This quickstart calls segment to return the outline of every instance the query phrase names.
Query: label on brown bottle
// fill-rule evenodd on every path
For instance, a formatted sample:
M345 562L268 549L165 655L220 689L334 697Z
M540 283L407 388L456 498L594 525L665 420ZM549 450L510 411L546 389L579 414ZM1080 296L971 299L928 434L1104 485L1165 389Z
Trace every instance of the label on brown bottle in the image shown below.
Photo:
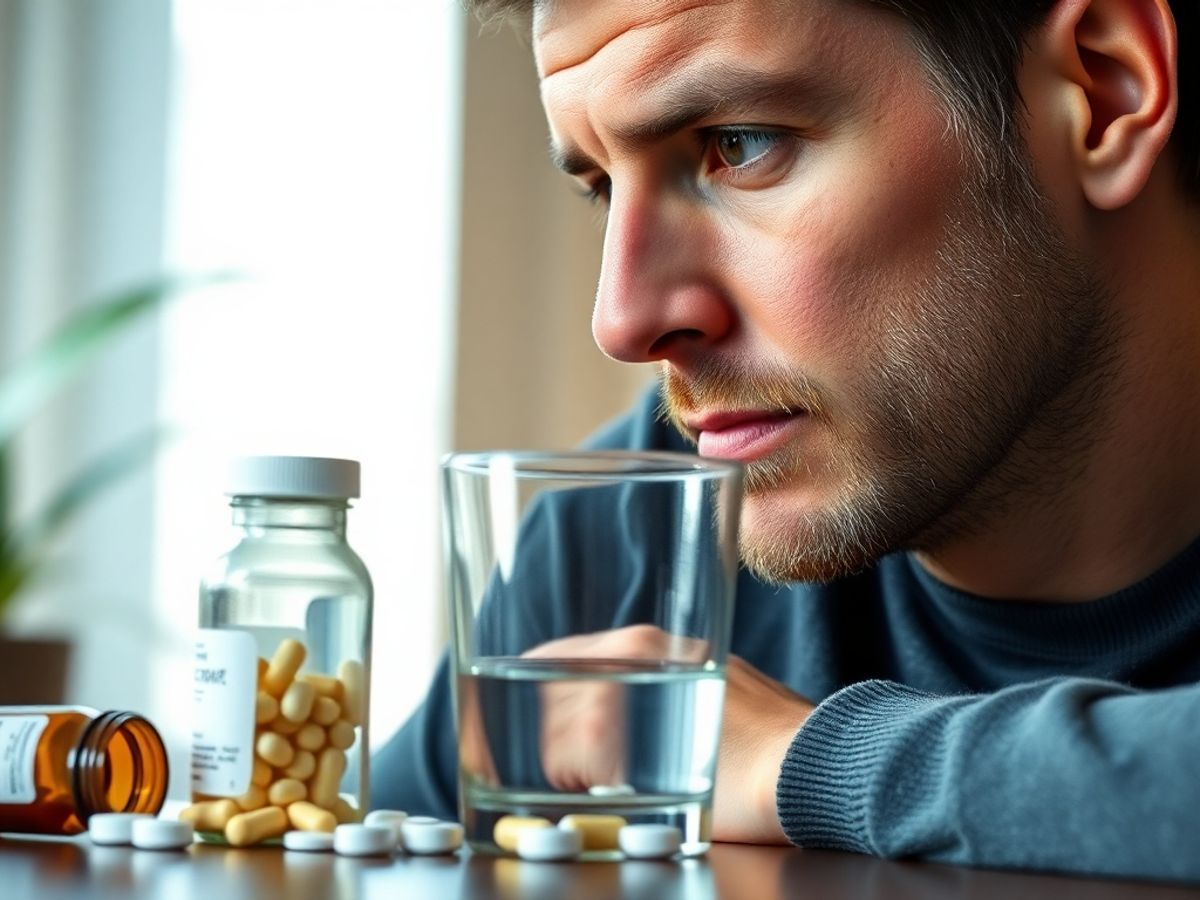
M35 770L36 754L40 738L50 719L45 715L18 715L6 714L0 716L0 804L31 804L36 798Z

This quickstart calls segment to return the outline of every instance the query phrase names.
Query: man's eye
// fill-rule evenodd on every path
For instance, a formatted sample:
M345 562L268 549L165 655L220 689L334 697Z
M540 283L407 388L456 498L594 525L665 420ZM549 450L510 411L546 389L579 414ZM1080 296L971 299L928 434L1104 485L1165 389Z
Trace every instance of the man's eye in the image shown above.
M778 143L780 135L774 132L750 129L720 129L713 135L713 145L714 151L721 164L730 168L740 168L761 159Z

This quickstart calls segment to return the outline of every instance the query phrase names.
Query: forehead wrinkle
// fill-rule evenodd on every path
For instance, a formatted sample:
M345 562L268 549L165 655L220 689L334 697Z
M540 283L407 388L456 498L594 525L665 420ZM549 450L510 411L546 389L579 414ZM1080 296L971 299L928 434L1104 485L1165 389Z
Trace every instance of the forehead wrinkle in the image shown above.
M536 53L539 74L542 80L585 64L620 37L631 33L661 25L674 18L700 9L729 4L733 0L693 0L693 2L676 5L628 23L623 23L621 27L609 30L592 47L561 62L555 60L553 65L543 66L545 59L552 56L556 43L568 43L568 41L554 41L554 35L563 28L552 25L544 29L535 27L535 39L541 51ZM553 23L553 9L547 20Z

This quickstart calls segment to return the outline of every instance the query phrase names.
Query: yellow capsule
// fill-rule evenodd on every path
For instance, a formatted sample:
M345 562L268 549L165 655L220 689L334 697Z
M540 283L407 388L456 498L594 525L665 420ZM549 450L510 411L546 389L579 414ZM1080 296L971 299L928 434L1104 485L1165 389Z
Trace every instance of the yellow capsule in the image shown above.
M515 853L520 833L528 829L552 827L550 821L541 817L527 817L507 815L500 818L495 824L493 830L493 839L496 845L509 852Z
M284 737L271 731L267 731L259 735L256 744L257 755L272 766L280 768L290 765L294 757L294 751L289 741Z
M229 820L242 811L233 799L223 799L192 804L180 812L179 819L191 823L196 831L223 832Z
M300 781L306 781L314 774L316 767L316 759L313 753L307 750L297 750L291 765L284 769L283 773L286 777L296 779Z
M344 719L333 724L328 730L328 739L330 746L334 747L340 750L345 750L352 746L355 740L355 730L352 724Z
M558 828L575 830L581 833L584 850L605 850L619 848L618 837L619 830L628 824L624 817L613 815L571 814L562 818L558 824Z
M278 734L286 736L290 736L298 732L302 726L302 723L294 722L280 716L275 719L265 727Z
M296 640L288 638L282 641L271 659L263 678L264 689L274 697L281 697L293 680L298 670L306 657L306 650L303 644Z
M277 700L269 694L263 691L259 691L256 700L256 714L255 718L256 724L263 724L269 722L277 716L279 712L279 704Z
M316 696L310 715L311 722L323 726L327 726L338 720L341 714L341 705L331 697L325 696Z
M343 689L342 684L336 677L314 673L307 673L300 676L298 680L312 685L317 695L321 697L326 697L340 703Z
M333 812L321 808L310 802L304 801L299 801L291 804L287 807L287 816L293 827L297 830L333 833L339 821Z
M293 681L287 688L279 703L279 712L285 718L296 723L305 722L309 717L316 695L314 687L308 683L300 681Z
M242 813L230 819L225 828L225 839L235 847L249 846L270 838L279 837L287 830L289 819L284 810L275 806L268 806L254 811Z
M273 783L267 793L267 798L272 805L285 807L292 803L305 800L307 796L307 788L300 780L289 778L284 778Z
M273 779L273 772L271 766L261 758L256 757L253 762L253 768L251 780L252 784L265 788L269 786Z
M318 755L316 771L309 784L309 799L320 807L332 810L338 798L338 789L346 768L346 758L342 751L332 747L328 747Z
M339 667L338 673L343 689L343 718L352 724L357 725L363 721L366 688L363 664L354 660L344 660Z
M267 805L267 791L262 787L252 783L246 793L234 799L237 806L243 811L248 811L260 808Z
M313 723L307 723L297 733L294 739L295 745L303 751L318 751L323 747L326 741L326 732L320 725Z

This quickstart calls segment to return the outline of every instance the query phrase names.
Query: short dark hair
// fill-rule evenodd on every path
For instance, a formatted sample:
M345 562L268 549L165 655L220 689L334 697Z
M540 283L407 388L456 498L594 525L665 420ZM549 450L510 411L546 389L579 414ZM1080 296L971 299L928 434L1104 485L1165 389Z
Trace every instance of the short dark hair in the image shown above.
M1017 73L1030 32L1043 22L1057 0L856 0L898 15L909 23L928 69L956 126L971 126L965 136L1011 150L1020 146L1019 129L1015 127L1021 113ZM1200 4L1195 0L1170 0L1178 35L1178 115L1171 139L1185 190L1192 199L1200 200L1200 58L1191 54L1199 52ZM528 16L537 6L553 0L466 0L471 8L485 20L514 15Z

